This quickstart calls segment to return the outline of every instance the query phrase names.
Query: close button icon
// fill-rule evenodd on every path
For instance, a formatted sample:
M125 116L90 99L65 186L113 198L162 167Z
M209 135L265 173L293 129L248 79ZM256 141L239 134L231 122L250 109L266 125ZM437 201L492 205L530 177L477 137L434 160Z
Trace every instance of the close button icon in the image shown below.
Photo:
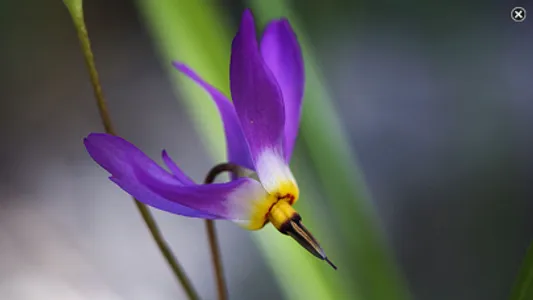
M521 7L514 7L511 11L511 19L515 22L523 22L526 18L526 12L525 8Z

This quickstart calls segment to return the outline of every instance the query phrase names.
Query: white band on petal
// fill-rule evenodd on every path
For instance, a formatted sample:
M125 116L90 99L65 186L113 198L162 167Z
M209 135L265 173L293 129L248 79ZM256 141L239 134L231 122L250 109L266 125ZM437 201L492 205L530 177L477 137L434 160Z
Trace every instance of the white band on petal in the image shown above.
M256 163L256 170L261 183L266 191L272 194L279 194L283 195L290 192L289 191L285 191L289 185L296 187L296 182L294 177L282 154L271 148L266 148L258 155Z

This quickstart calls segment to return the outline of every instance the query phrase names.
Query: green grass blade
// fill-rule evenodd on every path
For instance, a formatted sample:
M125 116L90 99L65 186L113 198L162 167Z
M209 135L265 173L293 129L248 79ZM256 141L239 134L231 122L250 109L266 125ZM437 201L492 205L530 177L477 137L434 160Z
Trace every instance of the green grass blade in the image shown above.
M169 74L176 84L176 90L183 94L184 102L192 117L198 131L214 160L219 162L225 159L225 149L221 122L214 105L205 92L170 67L170 60L180 60L186 62L207 80L227 94L229 89L229 54L232 35L221 13L215 12L207 1L137 0L138 7L156 42L163 64L168 66ZM282 236L270 227L261 231L252 233L281 287L286 299L339 299L343 291L324 279L324 270L332 272L326 264L312 257L287 237Z
M514 287L510 296L509 300L526 300L533 299L533 243L529 248L524 259Z
M256 0L250 1L255 14L263 23L273 18L288 17L298 35L303 52L306 65L306 84L305 101L302 119L301 134L317 175L325 190L328 203L332 207L339 224L339 231L345 251L344 261L350 260L356 288L362 292L366 299L378 300L387 299L409 299L410 295L386 245L383 238L383 234L378 224L372 207L369 203L368 193L357 164L356 159L352 153L338 115L333 107L331 99L324 85L310 47L302 30L287 4L286 0L273 0L269 1Z

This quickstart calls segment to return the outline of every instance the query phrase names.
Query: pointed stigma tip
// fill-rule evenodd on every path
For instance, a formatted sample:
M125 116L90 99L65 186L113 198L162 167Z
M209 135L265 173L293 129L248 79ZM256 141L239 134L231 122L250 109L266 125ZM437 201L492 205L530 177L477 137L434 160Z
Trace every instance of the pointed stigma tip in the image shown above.
M337 266L326 257L324 259L333 269L337 270Z

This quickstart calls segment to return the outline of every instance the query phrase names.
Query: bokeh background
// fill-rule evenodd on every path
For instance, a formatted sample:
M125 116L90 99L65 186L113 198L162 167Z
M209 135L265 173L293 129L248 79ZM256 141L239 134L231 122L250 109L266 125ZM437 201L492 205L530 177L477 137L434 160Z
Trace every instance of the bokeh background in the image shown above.
M398 274L384 277L405 287L412 299L507 299L526 249L533 238L533 54L533 16L522 23L512 23L509 10L516 5L533 8L533 2L467 1L451 0L438 4L418 0L406 1L333 0L329 1L287 1L283 9L298 26L307 44L306 58L313 61L322 84L328 92L327 102L333 105L335 120L342 125L342 135L330 131L330 118L308 118L306 128L323 127L333 138L313 142L311 133L299 139L294 172L302 176L303 193L315 200L300 200L303 217L339 266L337 273L296 247L287 256L304 257L304 264L287 265L292 292L279 279L279 263L267 253L284 252L282 235L245 231L228 222L217 222L231 299L309 299L304 289L319 299L378 299L383 294L361 291L360 286L395 291L386 281L366 283L363 278L372 265L356 263L366 255L350 251L364 248L364 231L380 235L378 247L390 247L384 252L398 267L379 267ZM81 143L84 135L102 129L74 29L62 1L0 1L0 96L0 299L11 300L104 300L185 299L148 233L130 197L107 180L107 174L90 159ZM205 138L205 127L221 133L210 99L187 81L169 75L169 45L163 40L176 29L175 45L190 52L215 51L227 65L191 64L207 73L227 74L230 42L244 7L251 6L261 21L278 1L158 1L85 1L86 17L100 75L117 131L158 161L162 147L194 178L200 181L217 159L212 153L221 151L218 143ZM215 299L215 289L203 222L153 211L166 237L204 299ZM349 146L350 166L358 166L363 178L342 178L338 180L359 187L355 198L349 190L342 199L331 199L328 189L342 189L334 183L322 187L322 179L342 177L336 170L314 166L346 157L316 154L312 149ZM173 3L178 15L190 15L188 22L167 23L177 26L162 33L157 23L165 17L155 3ZM204 40L204 49L197 48L206 24L213 24L213 37ZM195 102L208 107L209 114L190 113ZM179 93L185 84L199 96L191 101L189 93ZM351 213L352 202L371 209ZM182 50L172 58L186 60L191 56ZM316 280L325 285L322 292L313 293ZM345 215L338 218L338 209L345 203ZM363 221L378 229L360 228ZM345 145L336 144L335 137L343 139ZM208 44L219 37L220 44Z

